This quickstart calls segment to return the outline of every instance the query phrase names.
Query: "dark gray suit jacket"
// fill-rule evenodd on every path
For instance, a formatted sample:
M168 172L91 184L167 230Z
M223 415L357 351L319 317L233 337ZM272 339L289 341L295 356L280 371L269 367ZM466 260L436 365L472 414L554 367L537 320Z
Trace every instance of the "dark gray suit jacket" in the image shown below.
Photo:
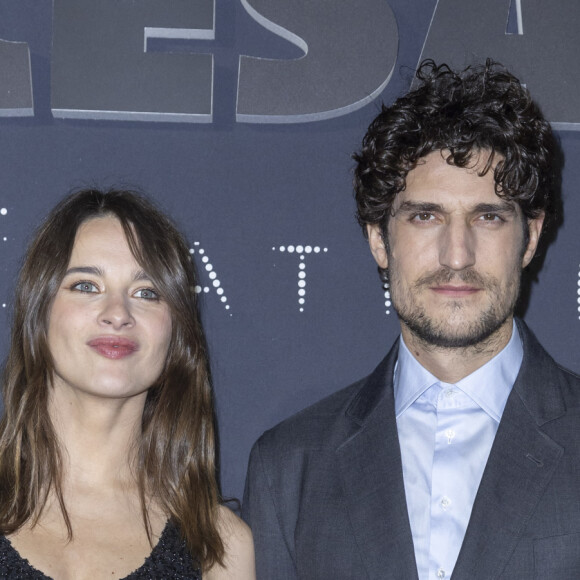
M392 379L397 353L396 345L369 377L329 397L285 421L262 436L251 451L242 515L252 528L256 550L258 580L360 580L416 580L417 575L411 531L407 511L395 415ZM523 364L504 411L484 472L452 580L535 580L580 580L580 378L557 365L522 322L517 321L524 347Z

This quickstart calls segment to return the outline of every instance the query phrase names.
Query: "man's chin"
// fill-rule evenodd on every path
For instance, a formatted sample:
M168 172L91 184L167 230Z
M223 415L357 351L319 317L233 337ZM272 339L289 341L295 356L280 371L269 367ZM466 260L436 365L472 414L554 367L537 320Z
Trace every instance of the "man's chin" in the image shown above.
M454 349L472 347L483 344L499 331L506 322L509 315L505 317L484 317L474 321L459 321L454 323L452 318L444 321L436 321L422 317L412 317L407 320L401 318L401 322L422 342L433 347Z

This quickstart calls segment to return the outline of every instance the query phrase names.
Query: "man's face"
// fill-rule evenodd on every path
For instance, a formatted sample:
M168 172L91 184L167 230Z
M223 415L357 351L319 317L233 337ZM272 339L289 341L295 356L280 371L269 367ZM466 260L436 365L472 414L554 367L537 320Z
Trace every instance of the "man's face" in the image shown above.
M379 226L368 226L370 246L377 263L389 272L391 299L400 319L404 338L410 339L414 336L429 345L448 348L471 346L482 342L497 331L510 325L519 290L521 269L529 263L535 252L544 216L528 221L530 239L524 249L523 215L518 205L496 196L492 170L481 176L477 175L488 158L484 152L475 167L466 169L447 164L440 151L436 151L425 157L407 176L406 187L395 199L387 229L387 240L384 244Z

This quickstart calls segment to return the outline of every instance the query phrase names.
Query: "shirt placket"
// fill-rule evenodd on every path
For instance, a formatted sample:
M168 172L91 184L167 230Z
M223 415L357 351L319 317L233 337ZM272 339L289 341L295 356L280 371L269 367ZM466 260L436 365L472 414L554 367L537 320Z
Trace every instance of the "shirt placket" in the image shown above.
M461 476L461 467L458 463L455 448L461 441L461 431L457 417L457 410L460 405L458 398L458 392L454 385L438 384L437 407L437 423L432 471L430 548L429 553L429 578L435 580L449 579L457 557L462 539L458 535L454 513L459 506L454 505L455 498L452 489L453 479Z

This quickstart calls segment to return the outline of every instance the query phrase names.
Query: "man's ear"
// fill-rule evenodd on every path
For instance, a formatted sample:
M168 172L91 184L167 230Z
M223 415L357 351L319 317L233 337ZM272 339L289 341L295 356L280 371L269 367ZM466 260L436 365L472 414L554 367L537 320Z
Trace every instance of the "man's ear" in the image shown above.
M386 269L388 266L388 258L380 226L377 224L369 224L367 227L367 233L370 249L379 267Z
M543 211L538 217L527 220L529 235L529 241L522 260L522 267L526 267L531 261L536 251L539 241L545 217L545 213Z

